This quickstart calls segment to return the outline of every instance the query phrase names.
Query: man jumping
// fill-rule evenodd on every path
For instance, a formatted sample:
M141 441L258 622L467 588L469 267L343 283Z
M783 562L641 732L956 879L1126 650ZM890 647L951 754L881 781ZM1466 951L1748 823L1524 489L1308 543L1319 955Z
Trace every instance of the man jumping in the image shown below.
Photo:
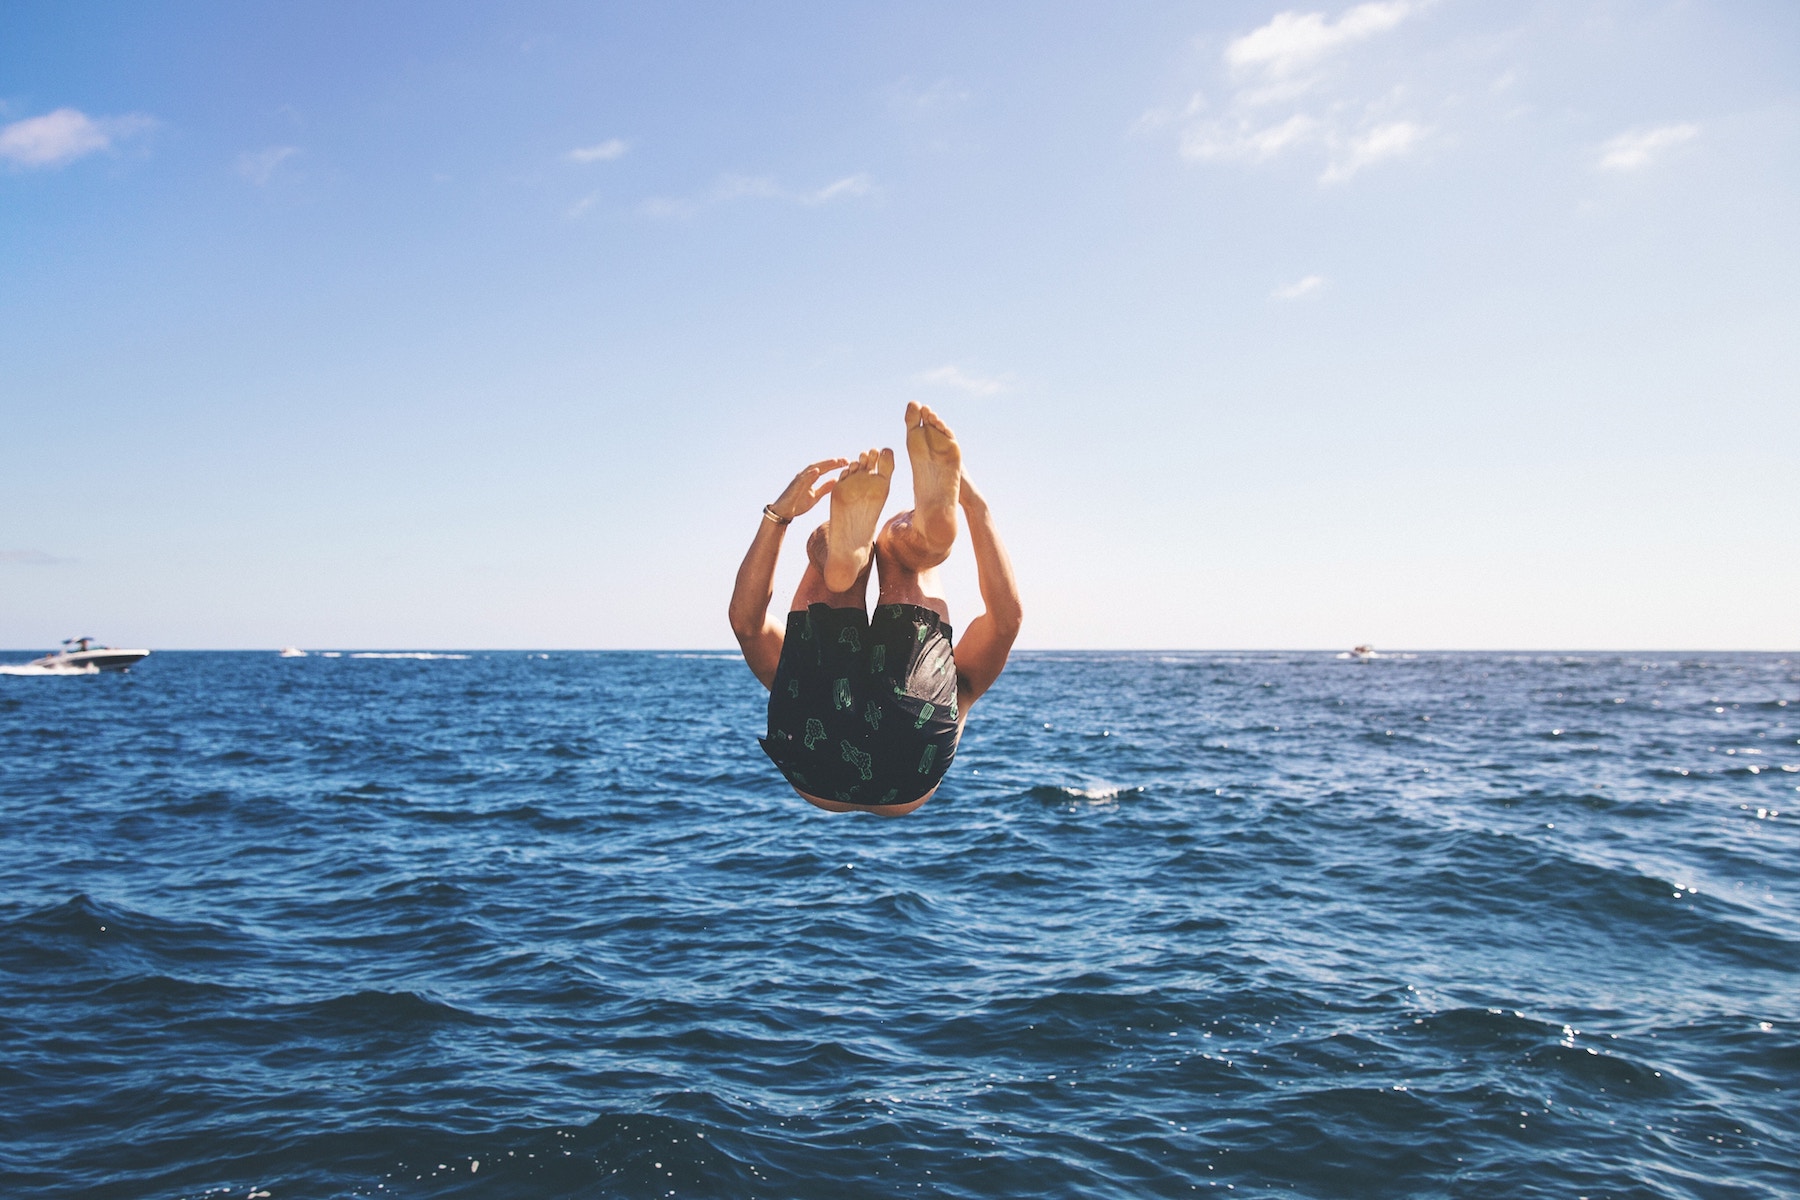
M914 811L934 794L953 758L969 708L1000 676L1020 627L1021 607L1010 563L983 498L961 472L961 450L949 428L927 407L909 403L905 411L906 444L913 472L914 506L880 524L895 464L892 449L868 450L856 460L828 459L805 467L770 506L737 574L729 618L749 668L770 692L765 752L802 797L824 810L898 816ZM958 506L967 520L985 611L970 622L955 646L936 567L946 560L956 536ZM774 573L786 527L830 493L830 518L808 538L808 565L782 626L770 617ZM880 593L872 621L865 596L871 565L878 571ZM820 479L841 467L836 479Z

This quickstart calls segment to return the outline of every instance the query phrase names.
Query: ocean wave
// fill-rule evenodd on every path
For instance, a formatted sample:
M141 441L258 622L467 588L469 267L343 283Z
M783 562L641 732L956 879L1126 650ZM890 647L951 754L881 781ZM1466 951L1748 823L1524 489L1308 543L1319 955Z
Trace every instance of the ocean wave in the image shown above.
M346 656L353 659L421 660L426 661L449 660L466 660L470 658L469 654L441 652L352 652Z
M1800 968L1794 709L1800 669L1775 656L1437 655L1355 671L1323 654L1020 655L972 716L943 794L906 821L830 817L801 804L754 745L767 696L746 671L672 656L475 654L447 674L192 652L115 686L0 688L0 1041L7 1200L57 1196L437 1196L1098 1197L1217 1195L1786 1198L1800 1053L1792 1001Z

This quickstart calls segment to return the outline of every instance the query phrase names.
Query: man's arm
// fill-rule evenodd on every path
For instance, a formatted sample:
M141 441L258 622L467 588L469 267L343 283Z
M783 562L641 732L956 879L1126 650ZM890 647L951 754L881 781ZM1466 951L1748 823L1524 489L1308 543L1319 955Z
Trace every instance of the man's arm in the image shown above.
M960 483L960 499L976 561L979 587L986 610L970 622L953 650L958 677L958 713L964 713L999 678L1022 623L1022 608L1010 560L996 530L986 503L964 474Z
M766 688L771 686L782 648L785 627L770 616L769 607L773 597L773 578L788 521L808 511L835 486L835 479L817 485L820 474L847 465L848 459L826 459L804 468L769 508L783 521L778 522L765 515L759 519L759 528L738 571L729 607L729 620L748 666Z

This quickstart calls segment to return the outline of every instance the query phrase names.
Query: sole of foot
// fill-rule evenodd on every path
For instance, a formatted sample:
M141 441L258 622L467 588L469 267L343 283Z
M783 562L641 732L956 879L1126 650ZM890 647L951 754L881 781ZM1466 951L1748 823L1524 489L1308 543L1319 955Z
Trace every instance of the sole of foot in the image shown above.
M954 540L957 530L957 506L959 498L961 457L960 447L948 426L927 406L909 402L906 409L906 443L913 474L914 496L913 525L932 551L946 552Z
M840 593L850 590L868 567L881 514L890 487L894 466L894 455L891 449L871 450L865 452L839 475L831 494L831 508L823 575L829 591Z

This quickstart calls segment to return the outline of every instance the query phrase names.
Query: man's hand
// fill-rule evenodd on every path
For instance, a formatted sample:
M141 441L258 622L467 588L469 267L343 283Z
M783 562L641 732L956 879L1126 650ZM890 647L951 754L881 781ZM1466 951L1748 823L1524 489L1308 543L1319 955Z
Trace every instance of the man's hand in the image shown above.
M833 479L817 482L823 473L847 466L850 460L842 458L817 461L803 469L769 507L779 518L789 521L813 508L819 500L831 492L837 481Z

